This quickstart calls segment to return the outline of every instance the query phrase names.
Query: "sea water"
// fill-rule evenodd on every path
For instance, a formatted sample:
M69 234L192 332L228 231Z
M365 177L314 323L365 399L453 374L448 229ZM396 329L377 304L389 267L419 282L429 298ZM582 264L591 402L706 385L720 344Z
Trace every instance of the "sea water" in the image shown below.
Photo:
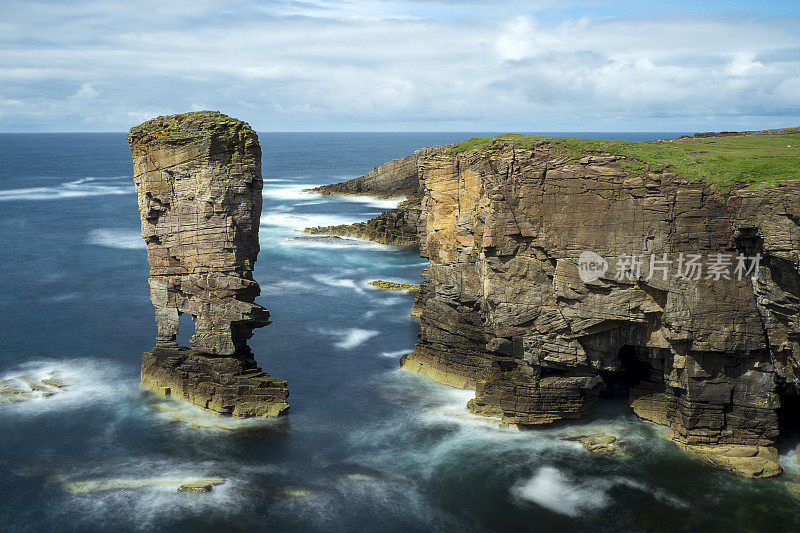
M414 250L362 241L316 241L292 239L305 227L366 221L397 201L319 196L304 189L356 177L378 164L425 146L459 141L478 134L261 134L264 183L260 254L254 275L263 290L258 302L270 309L273 325L257 330L250 344L264 370L289 381L291 410L288 418L264 423L218 419L189 406L158 400L137 386L141 352L154 346L155 326L147 285L148 270L125 134L0 134L0 379L28 375L38 380L55 371L70 385L54 395L0 406L0 530L5 531L628 531L787 531L800 529L800 503L783 484L800 478L792 451L783 451L784 477L770 480L744 480L720 471L684 454L666 440L662 429L638 421L624 402L602 402L588 419L527 432L499 428L496 420L474 417L464 408L473 393L443 386L399 369L397 358L413 349L419 325L409 316L412 295L374 290L365 283L375 279L417 283L426 264ZM595 456L567 437L598 432L615 435L627 444L618 456ZM178 493L179 482L205 477L226 479L209 494ZM674 137L679 133L635 134L573 135L643 140ZM74 483L98 482L112 480L108 490L74 490ZM187 344L193 325L183 322L179 340Z

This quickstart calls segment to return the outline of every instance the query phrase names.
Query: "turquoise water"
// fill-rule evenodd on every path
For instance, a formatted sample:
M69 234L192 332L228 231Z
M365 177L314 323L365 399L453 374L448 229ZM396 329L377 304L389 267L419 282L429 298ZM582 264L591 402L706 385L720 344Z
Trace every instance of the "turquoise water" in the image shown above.
M446 387L398 370L397 358L413 348L419 326L408 314L413 297L371 290L365 282L374 278L417 283L425 262L412 250L369 243L313 243L289 239L302 227L362 221L393 205L387 201L322 197L302 192L307 187L349 179L378 164L423 146L457 141L472 134L261 134L265 183L260 256L254 273L263 290L259 302L270 310L274 324L256 331L250 345L265 370L290 381L290 417L277 421L210 427L217 420L196 410L159 401L138 389L139 354L153 345L155 330L128 149L124 134L70 134L0 135L0 247L1 284L0 379L26 374L39 378L58 370L71 385L54 396L0 406L0 530L7 531L432 531L788 531L800 529L800 506L783 485L800 477L791 451L781 458L789 472L776 480L749 481L735 478L684 455L660 436L658 428L639 422L623 403L604 402L588 420L525 433L498 429L496 421L473 417L463 408L472 393ZM623 457L596 457L563 438L598 431L616 435L627 443ZM80 493L69 492L69 481L119 479L147 481L143 487ZM222 476L226 481L208 494L178 494L176 480ZM632 139L675 137L671 134L609 134ZM180 335L185 343L191 333L188 323Z

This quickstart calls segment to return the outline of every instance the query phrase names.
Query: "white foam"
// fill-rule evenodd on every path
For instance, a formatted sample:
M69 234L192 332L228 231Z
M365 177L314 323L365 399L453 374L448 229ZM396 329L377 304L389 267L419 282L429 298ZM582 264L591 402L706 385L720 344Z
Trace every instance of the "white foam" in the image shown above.
M112 248L125 249L144 249L146 246L138 231L121 229L95 229L90 232L87 241L90 244Z
M122 177L114 178L84 178L69 182L62 183L53 187L37 187L14 189L0 190L0 201L30 200L50 200L108 195L134 194L135 192L132 182L124 185L106 185L95 183L101 181L120 181Z
M379 335L379 331L356 328L353 328L339 332L332 332L333 335L339 336L341 340L340 340L333 345L342 349L350 350L364 343L375 336Z
M265 186L262 191L262 196L266 198L271 198L279 200L298 200L315 199L320 197L319 193L314 192L307 190L316 187L316 185L310 185L296 186L298 185L284 186Z
M343 237L339 239L309 238L297 239L288 238L280 242L279 245L306 248L333 249L356 249L360 251L367 250L386 250L392 247L362 239L347 237Z
M609 499L604 488L590 482L577 482L556 468L549 466L544 466L529 480L517 484L512 487L511 492L515 497L535 503L558 513L573 517L577 516L584 512L598 509L604 507L608 504Z
M67 385L62 388L53 388L54 395L47 397L39 396L17 403L7 405L3 408L14 413L37 413L58 410L69 410L95 403L108 404L118 402L121 397L138 395L138 384L135 379L127 380L118 365L106 361L87 358L77 359L27 362L12 370L4 373L0 378L14 380L19 376L29 376L32 382L39 383L44 379L56 376Z
M329 197L335 200L363 204L384 210L395 208L406 199L403 197L384 199L367 196L353 195L336 195Z
M413 348L408 349L395 351L381 352L380 356L388 358L396 359L404 355L412 352Z
M350 224L363 221L362 219L337 215L313 214L302 215L284 212L276 212L279 210L274 210L270 212L262 215L260 220L262 225L276 227L300 230L310 227Z
M88 473L92 478L128 478L135 483L143 479L151 484L132 489L70 494L65 490L64 497L51 501L47 511L54 523L61 519L70 520L74 528L110 530L126 529L147 531L162 529L165 522L177 518L201 518L210 512L234 514L241 511L248 501L242 498L243 480L225 475L231 466L208 462L178 463L173 459L164 460L134 459L120 465L101 465L94 469L66 477L65 481L86 479ZM199 498L179 492L177 488L182 480L190 481L198 478L213 477L222 473L225 482Z
M261 284L261 294L284 294L288 293L295 294L312 292L316 292L317 287L313 284L290 280L283 280L273 283Z
M313 276L313 278L320 283L333 287L347 288L359 293L365 292L361 285L354 280L349 278L338 278L328 275L318 274Z

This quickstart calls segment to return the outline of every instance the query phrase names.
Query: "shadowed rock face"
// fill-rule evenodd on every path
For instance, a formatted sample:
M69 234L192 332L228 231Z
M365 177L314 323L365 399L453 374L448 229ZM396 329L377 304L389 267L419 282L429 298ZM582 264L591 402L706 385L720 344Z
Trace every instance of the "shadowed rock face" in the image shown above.
M161 393L182 398L214 412L239 416L273 416L286 411L288 392L284 381L268 376L258 369L247 342L255 328L269 324L269 311L254 302L261 289L251 276L259 250L258 232L262 201L261 152L256 133L245 123L216 112L197 112L154 119L131 129L128 138L131 147L143 238L146 242L150 274L149 284L158 330L155 350L143 354L142 383ZM179 348L176 339L182 313L191 314L195 327L191 349Z

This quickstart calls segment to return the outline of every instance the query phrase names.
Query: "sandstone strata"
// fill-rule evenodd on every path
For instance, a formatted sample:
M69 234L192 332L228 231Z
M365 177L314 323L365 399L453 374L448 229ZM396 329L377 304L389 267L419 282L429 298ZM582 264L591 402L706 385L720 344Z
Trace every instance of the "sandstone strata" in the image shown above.
M419 163L426 157L442 152L450 147L450 145L441 145L418 149L409 155L389 161L374 168L362 176L344 182L325 185L312 190L327 195L364 195L387 198L410 197L420 197L423 193L419 179Z
M622 157L593 152L570 156L545 142L523 149L501 139L488 147L456 154L440 152L417 160L422 196L418 235L422 255L431 260L414 307L422 322L415 353L403 357L401 365L444 383L477 390L469 406L473 412L500 417L504 423L529 426L585 416L601 394L624 386L634 411L645 420L670 427L675 442L719 466L743 475L762 477L780 473L775 448L781 409L800 394L800 182L787 181L767 190L735 190L726 196L703 182L688 182L667 171L630 171ZM733 263L761 253L757 279L750 273L739 279L694 279L675 276L680 255L700 254L704 263L710 255L729 254ZM607 273L586 283L579 275L578 260L584 250L599 254L610 264ZM625 254L640 255L641 271L617 276L617 258ZM674 262L665 280L658 269L649 277L651 255L662 260L665 253Z
M365 222L332 226L324 226L305 228L304 232L317 235L328 235L353 237L370 240L384 244L402 246L418 246L418 226L421 214L421 209L413 203L407 203L395 209L389 210L376 217Z
M418 245L418 229L421 213L419 202L424 192L419 179L421 162L426 158L443 152L451 145L441 145L420 149L407 156L390 161L376 167L364 175L345 182L322 186L312 190L327 195L365 195L388 198L407 198L395 209L391 209L368 221L348 225L324 226L304 229L308 234L337 235L362 238L385 244L414 246Z
M160 394L186 400L211 412L238 417L277 416L288 410L286 382L261 372L246 342L255 328L269 324L269 311L254 302L260 288L251 275L259 251L258 232L262 198L261 152L256 133L245 123L216 112L198 112L154 119L132 129L128 137L133 157L134 177L140 211L142 236L146 243L150 274L150 296L154 306L158 331L155 349L143 354L141 380L143 385ZM179 347L176 341L180 314L190 314L196 328L189 348Z

